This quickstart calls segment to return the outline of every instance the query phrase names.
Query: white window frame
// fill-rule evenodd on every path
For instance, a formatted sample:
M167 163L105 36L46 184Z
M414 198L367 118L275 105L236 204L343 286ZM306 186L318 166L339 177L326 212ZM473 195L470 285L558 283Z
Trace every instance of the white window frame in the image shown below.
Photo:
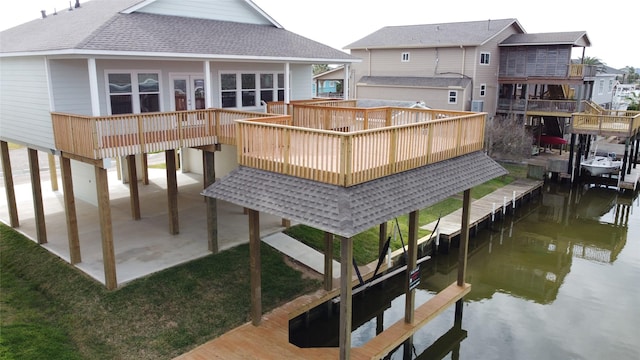
M483 83L484 84L480 84L480 88L479 95L481 97L485 97L486 95L486 93L487 85Z
M401 55L401 62L410 62L410 52L403 52Z
M222 76L232 74L236 76L236 87L235 91L236 95L236 107L227 107L233 109L253 109L261 107L261 94L262 90L260 86L260 77L264 74L271 74L273 77L273 87L268 90L272 90L273 94L272 98L276 101L278 100L278 95L279 91L284 91L284 87L279 87L278 78L280 74L284 75L284 73L280 71L268 71L246 70L231 70L227 71L218 71L219 95L219 103L222 108ZM242 91L255 91L255 96L256 98L255 105L251 106L242 106ZM251 74L255 76L255 89L242 89L242 74ZM231 90L224 90L225 92L229 92Z
M598 85L598 95L602 95L604 92L604 79L600 79Z
M491 52L481 52L480 55L479 63L482 65L490 65Z
M612 93L613 89L613 83L614 83L613 79L609 79L608 86L608 93Z
M458 96L458 90L448 90L448 104L457 104Z
M128 74L131 78L131 92L127 93L122 93L122 95L131 95L132 99L132 114L141 114L140 103L140 96L138 78L138 74L144 74L149 73L158 75L158 92L159 110L160 112L164 111L163 96L162 71L157 69L143 70L119 69L108 69L104 71L105 90L107 111L107 115L112 115L111 102L110 98L112 94L109 87L109 75L114 74ZM148 95L152 93L144 93Z

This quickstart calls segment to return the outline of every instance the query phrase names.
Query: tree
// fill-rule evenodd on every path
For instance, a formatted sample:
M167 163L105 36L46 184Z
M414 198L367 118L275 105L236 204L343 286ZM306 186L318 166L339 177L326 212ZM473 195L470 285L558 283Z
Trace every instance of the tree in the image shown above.
M330 70L328 64L314 64L313 67L313 74L314 76Z
M628 106L627 105L627 110L636 111L640 110L640 96L639 94L635 92L631 92L630 96L627 96L626 99L630 102Z
M635 68L631 66L625 66L623 70L625 73L623 80L623 83L626 83L631 84L637 82L640 77L640 75L637 73Z

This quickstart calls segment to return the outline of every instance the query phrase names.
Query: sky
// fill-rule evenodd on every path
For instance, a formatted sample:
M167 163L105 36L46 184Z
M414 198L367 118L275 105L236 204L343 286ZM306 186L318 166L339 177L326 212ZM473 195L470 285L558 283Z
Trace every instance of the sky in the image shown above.
M520 1L474 0L441 1L431 0L323 0L319 1L303 0L253 0L256 4L287 30L341 50L347 45L385 26L427 24L511 18L516 18L527 33L575 31L586 31L593 46L586 48L585 56L598 58L607 65L618 69L627 66L640 67L640 42L638 36L637 18L640 13L640 2L632 0L619 0L612 3L602 2L584 2L553 0ZM49 15L55 10L65 11L74 0L5 0L0 15L0 31L40 17L40 10L46 10ZM582 48L578 49L573 58L582 57Z

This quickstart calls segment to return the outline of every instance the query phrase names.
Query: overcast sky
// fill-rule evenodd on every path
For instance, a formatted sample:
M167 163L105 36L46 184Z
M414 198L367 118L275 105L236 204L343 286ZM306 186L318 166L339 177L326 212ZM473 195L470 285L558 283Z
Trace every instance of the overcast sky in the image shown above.
M523 1L469 0L447 1L423 0L255 0L253 1L287 30L339 49L385 26L425 24L511 18L517 18L527 33L574 31L586 31L593 46L586 48L586 56L597 57L611 67L620 68L627 66L640 67L640 31L637 20L640 13L640 1L622 0L610 2L597 2L550 0ZM51 13L55 9L65 11L69 6L69 1L55 0L4 0L0 17L0 31L40 17L40 9ZM581 56L581 51L572 57Z

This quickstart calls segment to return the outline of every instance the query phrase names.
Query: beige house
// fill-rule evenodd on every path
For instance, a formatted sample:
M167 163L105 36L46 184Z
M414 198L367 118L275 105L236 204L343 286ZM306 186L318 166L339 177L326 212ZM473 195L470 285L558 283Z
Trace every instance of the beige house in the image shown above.
M346 46L354 56L363 59L362 63L354 64L352 69L351 94L357 98L380 98L396 100L424 101L428 107L443 109L484 111L495 115L497 99L499 56L499 44L511 35L525 33L524 29L516 19L500 19L468 22L385 27Z

